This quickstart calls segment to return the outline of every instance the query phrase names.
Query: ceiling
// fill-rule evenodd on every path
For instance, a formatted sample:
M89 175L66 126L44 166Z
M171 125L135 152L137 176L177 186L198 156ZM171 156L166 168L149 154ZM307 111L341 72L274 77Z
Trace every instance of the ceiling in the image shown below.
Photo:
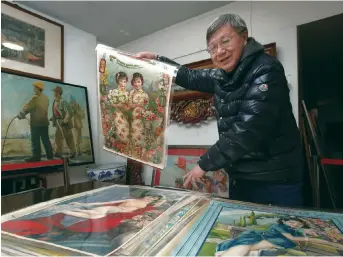
M87 1L14 1L69 24L77 28L97 36L98 42L115 47L119 46L139 38L193 17L220 7L231 2L228 1L210 1L206 2L200 1L148 1Z

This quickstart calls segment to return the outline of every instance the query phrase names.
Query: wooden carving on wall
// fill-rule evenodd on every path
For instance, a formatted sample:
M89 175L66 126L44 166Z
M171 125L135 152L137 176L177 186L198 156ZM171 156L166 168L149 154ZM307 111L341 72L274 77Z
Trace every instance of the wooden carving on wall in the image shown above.
M212 118L215 117L215 112L213 106L213 95L196 91L189 91L177 86L174 91L172 95L171 116L171 121L186 124L197 124ZM200 69L215 68L215 67L211 59L208 59L184 65L191 69ZM271 43L264 46L265 52L273 56L276 56L276 43Z

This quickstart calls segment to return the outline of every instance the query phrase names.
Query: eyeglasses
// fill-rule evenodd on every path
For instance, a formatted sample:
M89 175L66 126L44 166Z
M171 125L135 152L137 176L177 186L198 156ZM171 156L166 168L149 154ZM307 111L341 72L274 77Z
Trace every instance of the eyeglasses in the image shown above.
M238 35L235 35L231 37L226 36L222 38L218 42L211 44L213 45L208 46L207 51L210 55L214 55L218 50L218 45L221 49L225 49L228 48L231 44L232 39Z

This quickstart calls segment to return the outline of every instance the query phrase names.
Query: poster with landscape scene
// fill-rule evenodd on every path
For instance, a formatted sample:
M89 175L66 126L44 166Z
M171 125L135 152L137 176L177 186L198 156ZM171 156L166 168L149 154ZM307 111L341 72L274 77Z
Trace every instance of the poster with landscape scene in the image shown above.
M29 77L5 72L1 72L1 79L1 160L2 168L7 165L16 164L23 164L23 168L27 164L47 162L54 160L61 159L65 156L69 156L71 165L94 163L91 130L89 116L89 108L87 94L87 90L85 87L62 83L58 83L45 80L39 80Z
M176 248L175 255L180 256L254 256L316 256L320 255L329 256L343 256L343 214L326 213L276 208L272 207L250 206L241 204L225 203L214 201L208 212L198 222L189 233L190 236L185 240L184 248L179 252L180 246ZM197 243L191 244L196 236L198 239Z
M5 14L1 12L1 38L2 42L1 49L1 56L7 59L25 63L42 67L46 66L45 65L45 30L36 26L29 24ZM18 51L16 48L14 49L13 44L18 45ZM26 51L22 51L23 48Z
M143 163L159 168L163 168L165 164L166 156L165 130L169 121L169 103L173 73L176 68L169 65L159 63L155 61L139 59L131 55L123 53L103 47L98 47L98 87L100 107L100 113L103 135L103 149Z

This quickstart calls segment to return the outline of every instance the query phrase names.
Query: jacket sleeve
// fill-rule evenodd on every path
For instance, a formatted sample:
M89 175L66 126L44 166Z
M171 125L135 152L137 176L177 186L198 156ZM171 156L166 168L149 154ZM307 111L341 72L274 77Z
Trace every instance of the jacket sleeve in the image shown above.
M190 69L175 62L167 58L159 55L156 59L162 62L176 66L178 69L175 81L176 84L186 89L190 90L210 93L214 93L214 86L215 80L212 76L214 69Z
M253 77L237 115L236 120L228 131L221 133L218 141L200 158L199 165L204 171L212 171L228 167L248 153L259 149L267 140L273 130L280 112L281 107L285 101L289 101L289 91L283 68L281 64L277 64L260 66Z

